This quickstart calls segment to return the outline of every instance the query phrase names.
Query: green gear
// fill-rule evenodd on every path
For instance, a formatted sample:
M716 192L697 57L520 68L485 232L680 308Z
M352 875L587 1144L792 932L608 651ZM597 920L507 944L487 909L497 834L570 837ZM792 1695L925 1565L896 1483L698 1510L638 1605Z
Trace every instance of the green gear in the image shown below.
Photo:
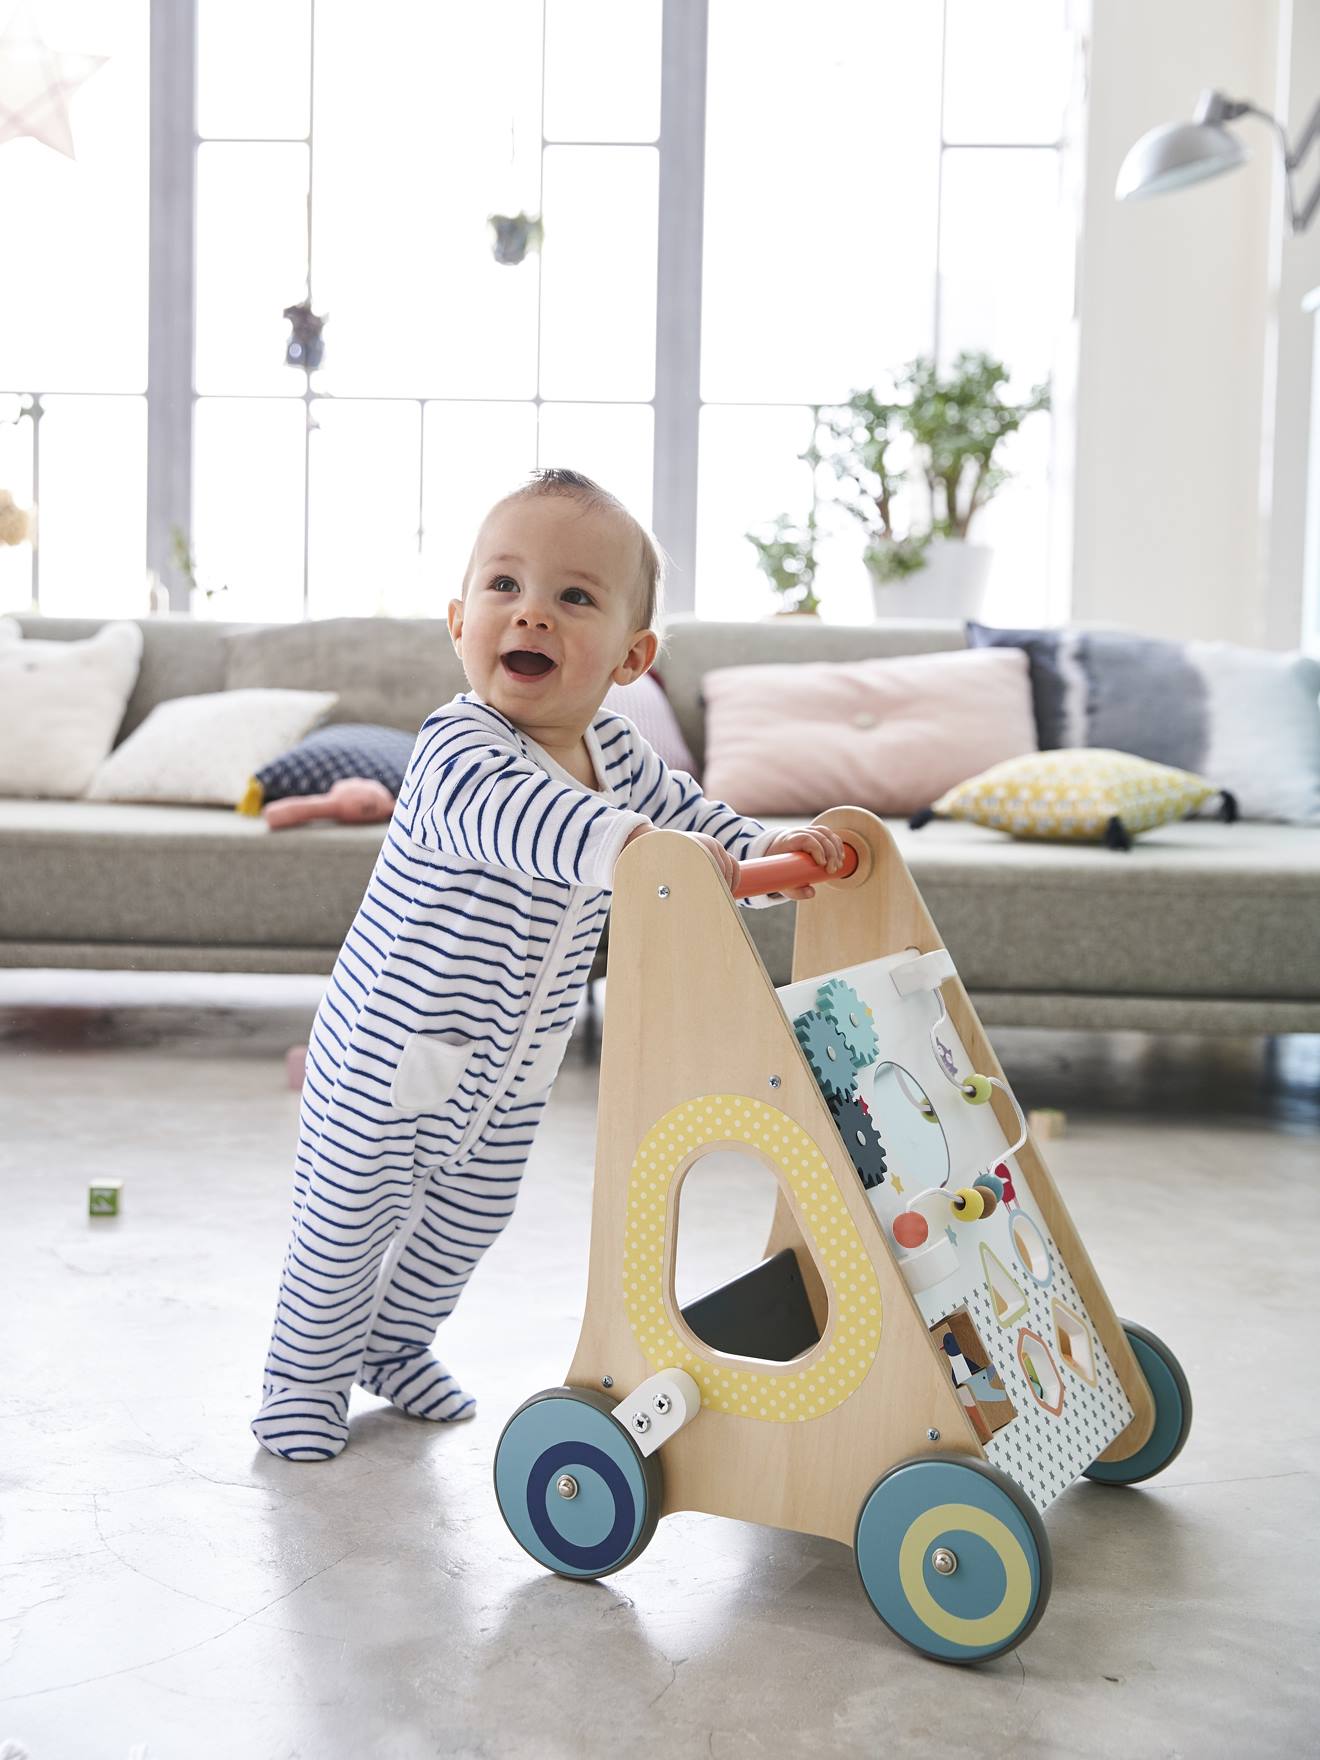
M854 1068L860 1069L872 1063L878 1054L878 1038L873 1025L873 1012L852 986L842 979L834 978L821 985L816 996L819 1012L840 1031L847 1043Z
M816 1011L806 1011L793 1020L794 1032L806 1056L822 1092L828 1101L840 1098L852 1089L855 1075L849 1044L837 1027Z

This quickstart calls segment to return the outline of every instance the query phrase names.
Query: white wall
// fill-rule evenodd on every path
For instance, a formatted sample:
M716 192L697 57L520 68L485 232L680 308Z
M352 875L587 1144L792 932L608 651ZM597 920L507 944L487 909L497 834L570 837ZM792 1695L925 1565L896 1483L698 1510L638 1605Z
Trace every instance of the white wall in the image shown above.
M1262 506L1263 465L1305 416L1293 388L1273 399L1276 367L1296 374L1305 328L1284 315L1295 281L1320 280L1286 251L1314 251L1314 239L1284 240L1273 221L1282 180L1268 126L1250 118L1236 126L1253 156L1245 168L1185 191L1139 203L1117 204L1112 193L1122 157L1141 132L1161 122L1189 116L1201 89L1211 86L1275 109L1280 62L1289 67L1289 84L1320 96L1320 79L1293 56L1294 40L1316 36L1314 16L1303 31L1285 0L1093 0L1083 224L1078 284L1079 341L1072 612L1074 618L1117 622L1154 634L1209 637L1290 647L1298 642L1302 515L1296 488L1282 472L1269 505ZM1299 12L1313 12L1313 0L1295 0Z

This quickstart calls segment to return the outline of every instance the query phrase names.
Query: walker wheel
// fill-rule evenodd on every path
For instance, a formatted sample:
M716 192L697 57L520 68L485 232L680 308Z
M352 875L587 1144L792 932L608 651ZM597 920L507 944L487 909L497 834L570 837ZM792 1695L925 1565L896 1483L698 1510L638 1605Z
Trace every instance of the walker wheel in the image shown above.
M1154 1397L1155 1423L1150 1438L1137 1453L1123 1460L1093 1462L1083 1476L1100 1483L1130 1485L1157 1475L1175 1459L1187 1440L1192 1418L1192 1396L1184 1373L1174 1354L1156 1335L1140 1325L1126 1320L1120 1322Z
M610 1415L617 1402L597 1390L560 1387L533 1395L510 1417L497 1444L493 1480L501 1513L515 1539L538 1563L567 1578L598 1578L623 1568L645 1549L659 1520L662 1498L662 1472L658 1455L643 1456L628 1433Z
M1038 1511L1012 1479L987 1463L944 1456L921 1456L893 1468L880 1479L863 1504L856 1527L855 1552L864 1591L881 1620L918 1652L937 1660L967 1664L995 1657L1019 1644L1036 1625L1048 1601L1052 1575L1049 1542Z

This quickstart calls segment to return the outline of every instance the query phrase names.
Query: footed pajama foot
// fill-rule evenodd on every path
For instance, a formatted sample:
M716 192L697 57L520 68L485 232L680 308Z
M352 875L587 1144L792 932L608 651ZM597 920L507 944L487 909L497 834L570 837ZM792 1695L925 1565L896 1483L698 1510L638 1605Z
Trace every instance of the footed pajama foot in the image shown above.
M477 1409L475 1399L463 1390L440 1361L426 1351L404 1359L393 1358L375 1365L364 1365L357 1383L367 1391L385 1398L407 1414L440 1422L460 1421L475 1417Z
M349 1440L346 1418L347 1394L331 1392L319 1386L285 1386L269 1388L251 1428L261 1446L276 1456L293 1461L312 1462L332 1459L341 1453Z

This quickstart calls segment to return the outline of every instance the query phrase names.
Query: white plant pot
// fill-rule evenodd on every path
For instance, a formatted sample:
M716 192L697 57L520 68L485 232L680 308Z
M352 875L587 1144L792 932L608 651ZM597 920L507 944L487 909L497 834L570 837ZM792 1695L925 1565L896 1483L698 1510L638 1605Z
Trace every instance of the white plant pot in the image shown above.
M898 581L871 581L876 618L919 618L926 621L975 618L981 612L993 554L991 546L941 538L929 545L926 567Z

